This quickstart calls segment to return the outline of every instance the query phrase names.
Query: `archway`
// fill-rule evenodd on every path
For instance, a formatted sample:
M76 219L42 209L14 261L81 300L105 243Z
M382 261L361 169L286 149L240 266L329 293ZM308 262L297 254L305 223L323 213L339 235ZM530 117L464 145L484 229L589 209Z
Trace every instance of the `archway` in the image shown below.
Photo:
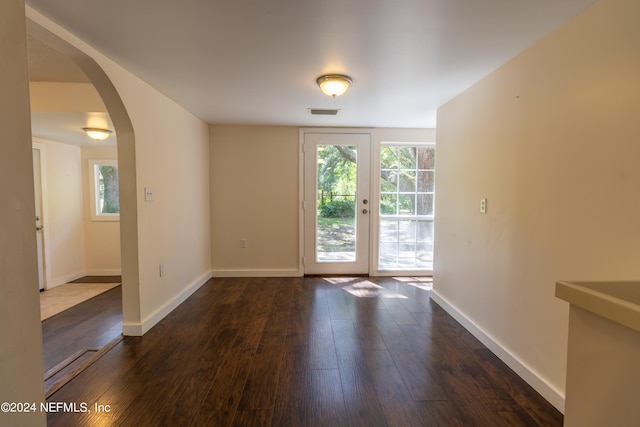
M133 126L123 102L111 80L97 62L86 54L33 21L27 18L26 23L27 32L74 61L86 75L97 90L103 101L116 131L118 156L120 192L120 244L122 279L123 325L129 321L137 323L140 318L138 247L135 141Z

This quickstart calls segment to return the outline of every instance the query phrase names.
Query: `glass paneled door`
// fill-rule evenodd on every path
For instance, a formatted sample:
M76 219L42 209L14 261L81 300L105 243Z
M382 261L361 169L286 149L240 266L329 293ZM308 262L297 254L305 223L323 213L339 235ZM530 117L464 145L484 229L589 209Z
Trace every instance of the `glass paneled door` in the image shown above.
M325 133L304 133L304 253L304 274L365 274L369 272L369 209L370 155L371 133Z
M380 148L380 210L379 215L378 270L398 270L430 273L433 269L433 240L434 218L435 172L435 144L414 145L383 143Z

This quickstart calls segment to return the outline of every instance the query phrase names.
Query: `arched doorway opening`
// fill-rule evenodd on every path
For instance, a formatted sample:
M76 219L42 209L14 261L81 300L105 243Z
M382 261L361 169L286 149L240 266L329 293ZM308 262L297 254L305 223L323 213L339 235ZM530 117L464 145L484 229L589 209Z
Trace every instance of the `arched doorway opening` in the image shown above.
M117 136L117 151L119 175L120 225L120 248L122 287L122 311L123 323L130 319L134 322L138 322L140 315L140 304L138 290L138 242L136 182L135 139L132 124L124 104L112 82L105 72L96 61L86 54L33 21L27 18L26 25L27 33L69 58L82 70L101 97Z

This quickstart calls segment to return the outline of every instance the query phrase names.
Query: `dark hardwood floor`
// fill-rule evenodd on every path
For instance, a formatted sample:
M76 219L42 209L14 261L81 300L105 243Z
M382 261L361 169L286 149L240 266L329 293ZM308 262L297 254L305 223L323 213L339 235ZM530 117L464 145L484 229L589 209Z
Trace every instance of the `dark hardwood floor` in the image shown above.
M47 395L53 390L64 384L73 373L80 369L98 355L101 349L113 344L114 340L122 339L122 305L121 286L118 286L42 321L43 355L45 378L45 391Z
M367 426L561 426L564 417L430 299L428 290L390 278L328 279L311 277L303 278L240 278L211 280L142 337L127 337L48 399L57 402L87 403L91 413L48 413L48 426ZM103 405L103 411L96 411L94 404Z

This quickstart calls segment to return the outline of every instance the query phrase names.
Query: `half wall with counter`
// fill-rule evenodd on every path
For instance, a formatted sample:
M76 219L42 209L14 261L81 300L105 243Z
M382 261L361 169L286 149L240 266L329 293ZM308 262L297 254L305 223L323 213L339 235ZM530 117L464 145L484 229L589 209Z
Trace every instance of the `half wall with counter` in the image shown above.
M565 397L565 427L615 426L619 427L640 425L640 282L556 282L556 296L570 303L566 390Z

